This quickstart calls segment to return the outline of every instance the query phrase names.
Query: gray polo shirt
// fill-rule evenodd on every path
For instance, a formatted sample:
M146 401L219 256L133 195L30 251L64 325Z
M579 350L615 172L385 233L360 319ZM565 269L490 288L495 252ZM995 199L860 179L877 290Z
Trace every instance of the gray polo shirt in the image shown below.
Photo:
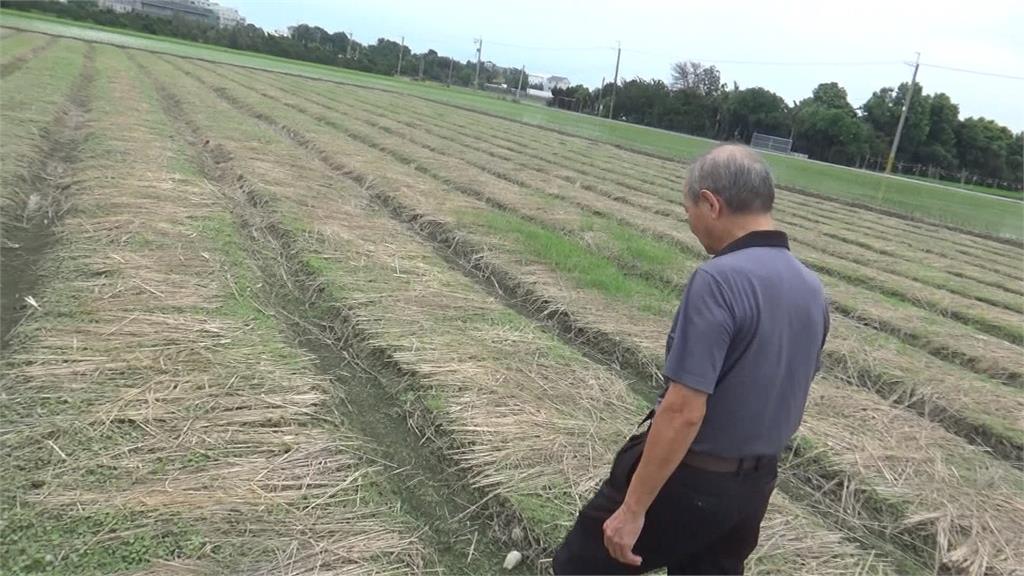
M829 329L828 308L821 281L789 252L786 234L778 231L756 231L734 241L713 258L701 265L690 278L667 340L664 374L667 386L672 381L709 394L705 418L690 450L726 457L737 457L778 454L796 431L801 421L810 385L820 366L820 354Z

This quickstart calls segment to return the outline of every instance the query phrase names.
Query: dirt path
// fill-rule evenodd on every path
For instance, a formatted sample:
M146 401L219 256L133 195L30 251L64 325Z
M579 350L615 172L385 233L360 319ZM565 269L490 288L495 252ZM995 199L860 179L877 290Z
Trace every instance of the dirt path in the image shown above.
M87 135L88 127L87 119L93 95L93 85L96 72L94 52L91 46L86 53L81 71L67 98L48 127L35 153L18 181L21 214L4 216L5 229L0 244L0 321L0 349L6 349L14 331L24 318L35 309L31 299L39 279L38 268L41 259L57 238L55 227L70 206L70 189L73 184L71 176L79 157L79 149Z

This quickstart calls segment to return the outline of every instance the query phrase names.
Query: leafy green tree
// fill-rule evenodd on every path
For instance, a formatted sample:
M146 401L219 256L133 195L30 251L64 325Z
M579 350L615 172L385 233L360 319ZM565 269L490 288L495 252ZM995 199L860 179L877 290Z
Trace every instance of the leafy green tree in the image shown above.
M851 116L855 115L853 107L848 100L847 91L836 82L820 83L812 92L811 101L826 108L838 110L846 112Z
M723 119L719 135L724 140L734 139L749 142L752 135L756 132L778 135L788 135L791 127L789 108L784 99L769 90L759 87L755 87L737 91L730 95L723 108Z
M661 127L703 137L714 137L717 127L717 121L720 114L720 99L716 97L708 97L696 91L686 90L676 90L671 93L660 118Z
M628 122L652 126L659 126L658 119L664 112L669 96L668 86L662 81L657 79L647 80L640 78L634 78L623 83L616 94L615 113L618 118Z
M474 71L471 63L468 62L462 66L462 70L457 73L458 84L464 86L469 86L473 83L474 77Z
M989 119L969 117L960 123L956 132L956 145L961 166L969 172L983 175L992 178L1013 181L1019 180L1019 175L1014 175L1007 164L1007 159L1010 154L1019 154L1021 149L1014 147L1014 135L1009 129Z
M1008 182L1013 186L1020 190L1024 185L1024 131L1016 133L1007 150L1006 166L1009 178L1007 178Z
M895 90L891 87L883 87L872 94L862 107L862 119L874 130L873 139L875 143L873 153L881 155L893 137L899 120L900 111L895 101Z
M845 164L858 164L871 150L871 130L868 125L857 117L854 109L848 100L846 90L836 82L820 83L812 92L812 96L801 101L796 107L793 114L794 149L808 154L809 157L820 160Z
M894 138L900 115L909 90L909 83L904 82L896 89L886 87L874 92L862 107L864 120L874 129L874 153L881 155L886 154ZM923 89L919 83L914 84L914 94L904 127L897 158L906 161L912 159L926 142L931 122L931 96L923 96Z
M901 136L900 147L897 153L898 158L905 161L912 160L917 154L920 148L925 144L929 129L930 119L931 95L923 95L923 88L919 83L915 83L913 96ZM902 110L909 88L909 83L901 83L897 91L895 99L898 105L898 109Z
M938 93L930 96L929 118L927 135L924 143L919 146L913 159L916 162L945 169L955 169L958 164L956 141L956 131L959 120L959 108L945 93Z
M705 96L711 97L725 90L725 86L721 81L720 73L714 65L706 67L701 63L693 61L675 62L671 69L671 89L676 90L682 90L695 92Z
M869 152L870 134L868 126L846 110L827 106L817 102L812 101L801 106L794 118L794 145L797 150L805 151L811 158L825 161L846 164L856 164Z
M524 68L514 67L503 69L501 83L505 84L508 92L514 93L519 85L520 76L522 73L522 89L524 93L528 86L528 72L526 72Z
M556 87L551 90L552 98L548 100L548 105L551 106L574 111L581 111L590 110L593 104L592 99L594 97L591 90L580 84L578 84L564 89Z

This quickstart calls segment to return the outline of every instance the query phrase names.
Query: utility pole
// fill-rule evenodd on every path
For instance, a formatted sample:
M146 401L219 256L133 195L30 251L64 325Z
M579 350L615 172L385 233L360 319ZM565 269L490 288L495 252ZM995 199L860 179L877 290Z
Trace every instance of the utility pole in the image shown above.
M346 47L346 59L349 59L351 55L351 48L353 41L353 35L351 31L349 31L348 37L348 41Z
M891 174L894 161L899 145L902 133L911 103L916 81L916 76L918 72L920 59L920 52L917 52L917 57L915 62L911 82L905 100L903 109L898 124L894 140L887 160L885 174Z
M613 119L613 115L618 76L621 53L621 42L618 42L618 46L615 70L611 99L609 109L609 119Z
M401 38L401 44L399 56L398 61L398 65L397 69L396 76L401 76L402 60L405 46L404 45L404 35Z
M521 88L525 73L525 64L521 67L521 71L516 92L516 98L518 99L520 98Z
M477 46L477 59L475 76L474 81L474 86L479 90L479 75L481 63L482 45L483 40L482 37L474 40Z
M450 63L449 68L447 82L446 86L450 86L451 84L453 72L454 62L454 58L449 58Z

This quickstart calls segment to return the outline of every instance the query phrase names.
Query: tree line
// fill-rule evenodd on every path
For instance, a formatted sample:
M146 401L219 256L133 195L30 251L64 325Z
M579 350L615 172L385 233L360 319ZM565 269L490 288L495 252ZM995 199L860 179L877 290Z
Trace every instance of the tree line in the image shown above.
M553 90L550 105L589 114L608 115L610 110L618 120L719 140L749 141L755 132L792 139L794 151L825 162L875 169L883 167L911 84L905 82L896 87L881 87L856 109L849 101L847 91L835 81L819 84L806 99L789 104L780 96L762 87L741 88L722 84L719 69L692 61L673 64L670 83L639 78L622 82L616 87L612 111L612 83L593 89L580 85ZM958 105L945 93L925 94L922 85L916 82L896 159L904 172L956 181L974 181L1011 190L1022 190L1024 169L1024 132L1016 133L992 120L981 117L960 118Z
M344 32L330 32L317 26L301 24L289 28L287 36L270 33L252 24L221 28L216 25L183 16L161 17L136 12L120 13L100 8L95 0L84 0L64 3L44 0L0 0L0 7L53 14L60 17L139 32L175 38L280 57L386 75L396 75L400 51L403 61L401 76L446 83L467 87L475 83L476 61L459 61L439 54L432 49L422 53L413 53L410 48L390 39L378 38L374 44L364 44L356 41ZM479 83L509 84L513 90L521 72L518 68L505 68L488 63L480 67Z
M793 150L820 161L877 169L886 157L910 84L881 88L857 109L849 102L846 90L835 82L821 83L803 100L791 104L763 87L740 88L722 83L719 69L692 61L673 64L670 81L636 78L618 83L614 98L614 117L619 120L713 139L749 142L755 131L793 139ZM70 2L0 0L1 7L40 12L112 27L384 75L396 75L401 54L403 76L463 86L474 85L477 63L444 57L432 49L420 54L393 40L378 38L374 44L360 44L344 32L333 32L303 23L289 28L288 35L271 34L252 24L224 28L186 17L163 18L135 12L119 13L99 8L94 0ZM919 175L963 181L967 175L991 185L1013 190L1022 190L1024 133L1015 134L993 120L980 117L959 118L959 107L944 93L924 94L922 86L916 82L897 160ZM549 105L584 113L609 115L613 84L590 89L582 85L553 89ZM514 91L526 71L487 63L480 66L479 83L505 85L505 90Z

